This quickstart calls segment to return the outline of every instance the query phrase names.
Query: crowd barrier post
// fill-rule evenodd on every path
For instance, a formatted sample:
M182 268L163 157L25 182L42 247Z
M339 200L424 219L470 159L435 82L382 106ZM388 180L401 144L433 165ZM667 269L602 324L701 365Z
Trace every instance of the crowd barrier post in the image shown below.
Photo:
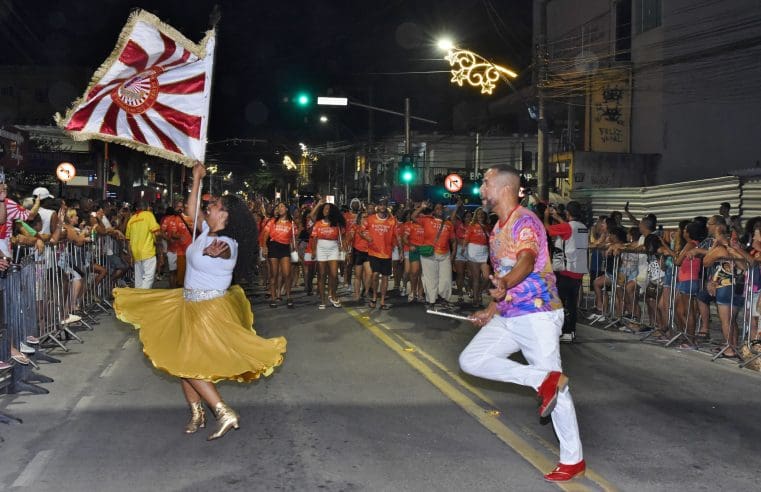
M3 290L4 298L4 319L11 339L11 343L17 347L36 331L37 326L35 273L36 263L33 255L26 255L10 267L2 280L5 285ZM30 357L30 366L18 365L14 367L10 391L14 393L23 392L28 392L36 394L47 394L48 390L33 383L40 382L52 382L52 379L32 372L32 368L38 367Z

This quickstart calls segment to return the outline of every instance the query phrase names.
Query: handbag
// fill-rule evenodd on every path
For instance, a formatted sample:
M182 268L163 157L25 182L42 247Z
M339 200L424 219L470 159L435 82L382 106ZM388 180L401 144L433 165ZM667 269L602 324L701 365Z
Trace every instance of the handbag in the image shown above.
M442 219L439 229L434 240L434 245L428 245L418 246L417 250L420 256L427 257L433 256L435 251L434 246L438 241L440 237L442 231L444 227L444 220Z
M290 253L290 258L292 263L298 263L299 261L299 256L298 251L297 249L293 249ZM293 227L293 223L291 223L292 234L293 238L293 247L295 248L296 241L294 228Z
M336 226L338 227L339 242L338 245L339 247L338 260L342 262L346 260L346 252L344 251L342 238L340 226Z

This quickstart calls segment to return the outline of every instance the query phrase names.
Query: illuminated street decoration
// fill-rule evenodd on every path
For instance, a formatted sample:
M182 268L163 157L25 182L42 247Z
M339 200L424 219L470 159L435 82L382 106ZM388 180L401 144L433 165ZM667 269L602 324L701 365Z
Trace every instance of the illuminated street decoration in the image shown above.
M482 94L492 94L498 80L503 77L517 78L517 74L506 68L491 62L477 54L467 50L459 49L450 49L445 59L450 63L452 76L451 82L463 86L465 82L474 87L480 87Z
M61 162L56 169L56 175L58 179L64 182L68 182L76 176L76 169L74 165L68 162Z

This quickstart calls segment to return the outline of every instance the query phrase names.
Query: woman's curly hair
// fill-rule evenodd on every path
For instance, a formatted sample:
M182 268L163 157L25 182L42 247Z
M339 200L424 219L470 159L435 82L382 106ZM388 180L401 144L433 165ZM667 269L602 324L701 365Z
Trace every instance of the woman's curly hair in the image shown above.
M315 221L318 222L323 219L329 222L330 226L333 227L337 226L343 228L346 226L345 218L343 216L335 205L330 203L321 206L316 215ZM325 205L329 205L329 211L326 217L324 213L324 209Z
M228 213L228 218L224 228L216 233L217 235L230 237L238 243L238 255L233 274L233 283L239 283L244 280L249 281L258 254L258 228L253 216L246 203L236 195L225 195L221 197L221 202L224 208Z

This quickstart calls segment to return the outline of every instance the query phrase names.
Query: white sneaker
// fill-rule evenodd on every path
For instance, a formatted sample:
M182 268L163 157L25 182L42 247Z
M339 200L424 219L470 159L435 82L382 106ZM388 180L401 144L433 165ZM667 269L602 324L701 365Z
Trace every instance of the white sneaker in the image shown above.
M20 346L20 350L23 354L28 355L35 354L36 350L25 343L21 341Z
M570 333L563 333L560 338L560 342L563 343L570 343L574 341L574 334Z
M63 324L68 324L78 322L82 320L83 319L79 316L72 313L73 314L69 314L67 318L63 320L62 321Z

